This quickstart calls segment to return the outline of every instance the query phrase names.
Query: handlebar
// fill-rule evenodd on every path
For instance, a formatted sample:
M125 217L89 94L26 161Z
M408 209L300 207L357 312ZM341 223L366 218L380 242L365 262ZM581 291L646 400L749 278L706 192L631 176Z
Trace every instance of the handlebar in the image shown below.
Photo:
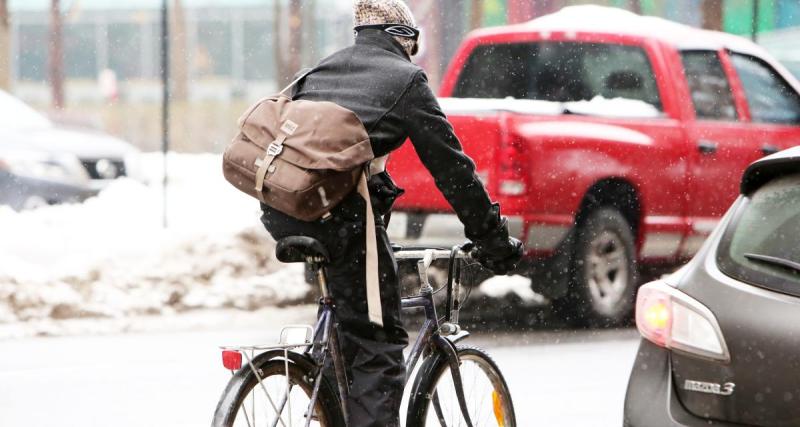
M443 259L449 259L451 255L451 250L437 249L401 249L395 253L395 259L423 259L430 256L432 260ZM471 259L471 253L459 249L456 255L456 259Z
M434 260L441 259L471 259L471 253L467 252L460 248L456 247L450 250L435 248L421 248L405 249L399 248L395 253L395 258L398 259L412 260L416 259L420 270L420 274L423 278L423 282L427 282L427 270Z

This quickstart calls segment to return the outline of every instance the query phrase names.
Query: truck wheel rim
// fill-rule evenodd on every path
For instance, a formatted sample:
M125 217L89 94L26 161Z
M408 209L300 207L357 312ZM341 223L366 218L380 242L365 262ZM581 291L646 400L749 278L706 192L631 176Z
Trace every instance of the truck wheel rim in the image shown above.
M588 287L592 300L592 304L597 311L606 315L614 315L618 309L619 302L624 295L628 286L628 268L625 245L618 235L609 231L603 231L595 236L591 241L587 259L586 275Z

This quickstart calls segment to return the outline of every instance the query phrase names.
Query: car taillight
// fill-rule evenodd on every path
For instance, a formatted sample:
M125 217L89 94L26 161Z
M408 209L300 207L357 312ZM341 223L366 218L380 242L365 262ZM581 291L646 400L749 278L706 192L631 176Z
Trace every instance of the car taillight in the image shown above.
M232 350L223 350L222 353L223 366L227 369L232 371L240 369L242 365L242 355L240 352Z
M639 289L636 306L636 324L639 331L644 338L662 347L680 351L697 356L728 362L730 357L726 344L718 323L712 312L701 303L662 281L654 281L643 286Z
M498 173L498 194L506 196L517 196L524 195L527 189L527 181L526 177L529 166L524 143L517 139L512 139L505 143L499 152Z

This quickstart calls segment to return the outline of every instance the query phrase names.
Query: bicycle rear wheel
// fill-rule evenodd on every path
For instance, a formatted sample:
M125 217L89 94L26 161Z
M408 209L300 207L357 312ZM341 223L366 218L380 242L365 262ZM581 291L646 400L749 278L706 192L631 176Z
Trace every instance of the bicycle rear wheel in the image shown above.
M327 381L323 377L318 399L313 410L309 415L308 408L314 387L313 383L314 379L309 370L292 363L288 367L289 376L287 385L286 367L282 359L274 359L261 363L253 361L258 371L258 378L247 364L236 373L229 383L219 402L214 415L213 427L304 427L309 417L311 427L340 427L344 425L335 395Z
M511 395L505 380L497 365L485 351L475 347L457 346L460 369L469 416L474 427L517 427ZM433 360L434 366L422 367L419 375L429 373L416 382L408 412L409 426L440 427L455 427L467 425L459 405L451 373L447 362L443 357Z

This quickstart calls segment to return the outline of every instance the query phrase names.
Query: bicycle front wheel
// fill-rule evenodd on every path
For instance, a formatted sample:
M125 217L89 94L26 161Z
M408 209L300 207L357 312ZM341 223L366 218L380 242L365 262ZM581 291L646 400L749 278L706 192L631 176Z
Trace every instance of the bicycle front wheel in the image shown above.
M257 376L247 364L236 373L229 383L219 402L214 415L213 427L302 427L308 425L314 427L338 427L345 426L337 409L338 403L330 386L324 378L314 408L309 412L309 406L314 387L313 383L314 379L310 372L292 363L288 364L288 374L283 360L271 360L264 363L253 362L258 372Z
M460 365L460 372L468 411L473 427L517 427L511 395L506 382L497 365L485 351L475 347L457 346ZM408 418L408 425L430 427L455 427L467 425L459 404L453 379L448 363L444 358L439 358L432 367L420 369L430 373L417 381L409 407Z

